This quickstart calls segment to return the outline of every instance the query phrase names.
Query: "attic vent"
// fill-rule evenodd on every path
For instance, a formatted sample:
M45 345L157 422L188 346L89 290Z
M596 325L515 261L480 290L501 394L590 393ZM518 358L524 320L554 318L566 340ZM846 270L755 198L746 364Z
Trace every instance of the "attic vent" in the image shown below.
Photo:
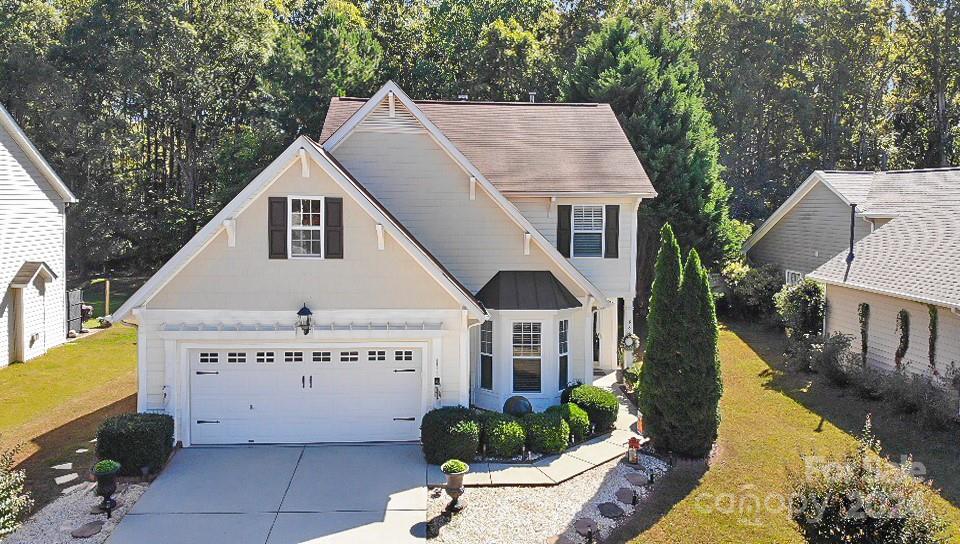
M400 104L395 104L392 116L389 100L385 99L363 120L357 128L357 132L402 133L419 133L424 130L417 119L405 108Z

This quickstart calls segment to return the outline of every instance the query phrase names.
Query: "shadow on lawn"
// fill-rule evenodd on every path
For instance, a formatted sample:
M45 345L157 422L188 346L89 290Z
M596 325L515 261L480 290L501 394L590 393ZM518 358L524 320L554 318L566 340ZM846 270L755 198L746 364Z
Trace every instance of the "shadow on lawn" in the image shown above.
M34 512L61 495L61 487L54 482L55 477L76 472L80 478L63 486L67 487L84 481L95 461L95 444L89 441L95 437L100 423L108 417L119 414L136 411L136 393L74 420L33 439L23 447L32 451L29 456L19 462L18 468L26 470L26 487L35 501ZM74 469L66 471L53 470L50 466L71 461ZM87 452L76 453L78 449L87 449Z
M956 428L943 432L928 431L922 428L913 416L895 413L885 401L870 401L862 399L853 388L836 388L816 374L790 372L785 369L783 354L785 340L781 332L746 323L728 323L729 327L771 367L765 387L782 393L821 417L818 425L810 430L818 433L827 422L853 436L858 436L862 430L866 416L871 415L874 435L881 440L884 455L893 462L900 462L904 456L913 455L914 462L922 463L926 470L925 478L933 481L933 487L939 490L942 497L955 506L960 507L960 473L956 468L960 459L960 445L957 441Z

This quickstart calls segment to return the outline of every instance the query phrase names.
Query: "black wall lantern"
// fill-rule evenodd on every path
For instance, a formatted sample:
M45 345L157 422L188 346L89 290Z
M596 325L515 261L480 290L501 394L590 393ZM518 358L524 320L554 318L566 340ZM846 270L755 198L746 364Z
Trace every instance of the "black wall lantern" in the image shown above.
M297 312L298 319L297 326L302 330L304 335L306 335L310 333L312 322L312 312L304 303L303 307Z

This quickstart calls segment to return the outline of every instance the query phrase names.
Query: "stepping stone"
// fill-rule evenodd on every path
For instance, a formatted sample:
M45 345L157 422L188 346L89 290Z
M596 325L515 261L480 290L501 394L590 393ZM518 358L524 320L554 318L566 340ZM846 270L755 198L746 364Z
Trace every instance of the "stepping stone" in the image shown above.
M62 485L78 479L79 475L76 473L72 473L54 478L55 483L58 485Z
M66 495L85 488L89 484L86 482L80 483L66 488L61 491L61 495L62 494Z
M596 537L597 526L596 522L589 518L581 518L574 523L574 527L578 534L585 537L592 531Z
M598 505L598 510L603 517L610 519L617 519L623 516L625 513L623 509L615 503L611 502L605 502Z
M96 438L93 439L88 442L92 443L96 443L98 439Z
M69 462L53 466L51 468L55 470L72 470L73 468L73 463Z
M631 488L624 487L617 490L615 494L618 500L623 503L629 505L633 505L633 499L635 491Z
M89 450L85 448L80 448L75 451L76 454L83 454L89 452Z
M102 521L94 521L85 524L76 529L71 532L71 536L78 539L89 538L101 532L104 522Z
M630 473L625 475L626 480L631 484L635 486L643 486L649 484L649 477L646 473L638 472Z

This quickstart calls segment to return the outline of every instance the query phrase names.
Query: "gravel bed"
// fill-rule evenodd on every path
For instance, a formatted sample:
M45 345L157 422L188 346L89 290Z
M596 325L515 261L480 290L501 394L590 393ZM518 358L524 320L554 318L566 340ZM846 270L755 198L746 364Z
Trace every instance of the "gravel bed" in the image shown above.
M624 476L637 470L617 459L590 470L559 485L546 487L490 487L468 488L464 496L468 507L448 521L441 513L450 499L440 487L430 491L428 503L428 519L433 530L439 529L439 534L433 541L438 543L487 544L545 543L548 538L563 534L573 543L586 542L573 528L574 522L585 517L593 519L597 524L599 537L604 538L615 525L616 521L602 517L596 506L603 502L616 502L626 513L623 519L632 514L634 507L617 501L615 494L621 487L632 487ZM660 476L668 469L666 462L641 454L641 465ZM642 499L646 492L645 488L635 488Z
M102 499L94 495L95 483L89 483L84 487L60 497L33 515L16 531L10 535L0 539L1 544L71 544L82 543L99 544L105 542L113 530L127 511L140 497L147 488L146 483L118 483L118 489L114 497L118 502L118 508L112 512L112 518L107 520L105 515L94 515L90 513L91 508L100 503ZM106 521L101 532L87 539L74 539L70 533L84 524L99 520Z

